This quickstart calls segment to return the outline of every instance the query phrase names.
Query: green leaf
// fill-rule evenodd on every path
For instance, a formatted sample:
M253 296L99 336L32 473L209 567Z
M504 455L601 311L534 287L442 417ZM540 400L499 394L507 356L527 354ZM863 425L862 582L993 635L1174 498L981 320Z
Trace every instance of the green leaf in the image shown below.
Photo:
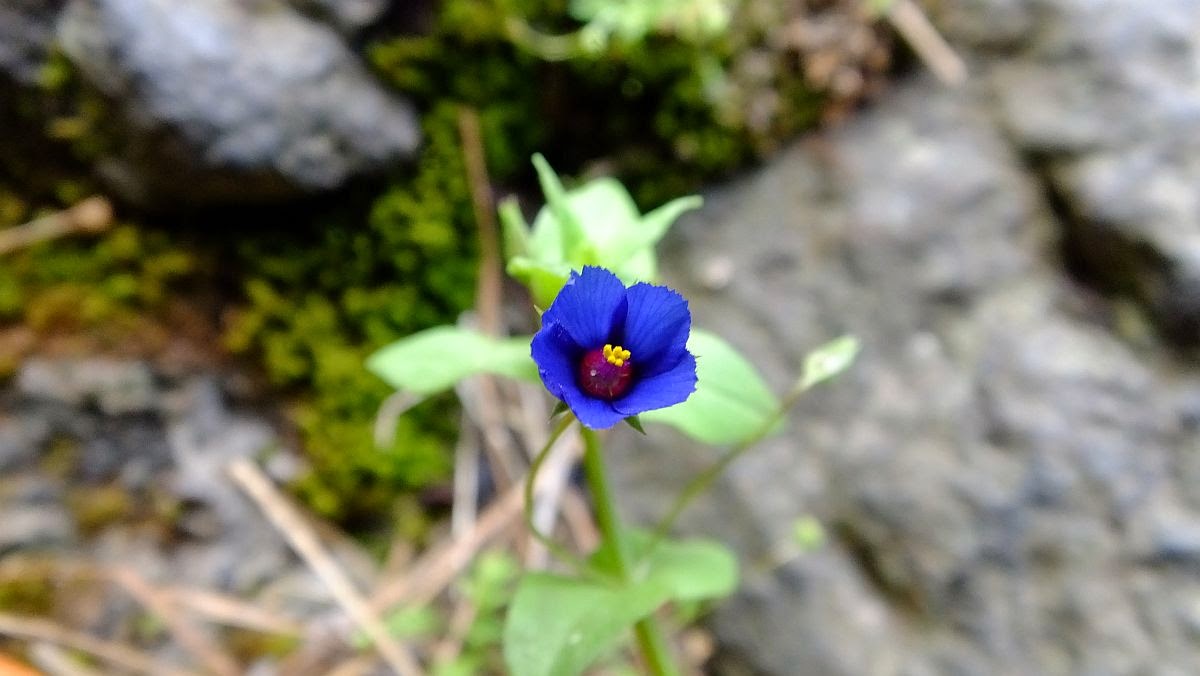
M543 310L549 307L558 293L568 280L571 269L567 263L541 263L523 256L518 256L509 261L507 268L508 274L522 283L528 288L534 302L535 306Z
M700 208L703 204L703 199L699 196L692 195L675 199L653 210L642 217L636 240L640 246L654 246L663 237L678 218L684 213L691 210Z
M798 385L799 389L806 390L839 374L851 365L859 352L861 347L859 342L854 336L843 336L824 345L809 353L805 358L803 373Z
M737 586L737 564L735 558L724 545L704 540L658 541L647 531L631 530L622 534L624 544L634 561L632 581L624 584L593 581L536 573L528 575L521 581L511 606L505 629L504 651L511 673L532 676L565 676L580 673L615 645L630 627L669 601L688 602L718 598L731 593ZM603 547L592 556L593 563L601 563L613 555L611 548Z
M643 435L647 434L646 433L637 415L625 417L624 421L632 428Z
M622 534L634 563L634 578L641 580L654 580L663 583L668 591L668 600L683 602L707 600L727 596L736 589L738 581L738 567L736 558L726 546L717 542L703 539L675 540L656 540L652 532L632 528Z
M434 634L438 629L439 620L434 608L427 606L401 607L384 618L384 628L389 636L403 639ZM358 631L351 638L351 642L354 647L360 650L370 647L374 641L363 631Z
M500 206L508 254L508 273L530 288L537 304L544 308L553 300L573 269L578 270L587 265L597 265L611 270L626 284L655 280L659 271L654 247L681 213L701 206L702 199L694 196L676 199L642 216L625 187L613 178L600 178L568 191L564 190L557 176L539 154L533 158L547 202L535 218L531 229L527 227L514 203L509 201Z
M520 581L506 620L503 645L509 673L525 676L572 676L581 672L615 645L633 624L654 612L668 598L668 590L662 581L651 581L621 586L581 580L543 573L530 573Z
M754 367L728 343L716 335L700 329L693 329L687 348L697 357L697 390L684 402L675 406L641 414L642 420L670 424L697 440L712 444L733 444L748 440L778 418L780 403Z
M476 374L487 373L535 382L539 380L536 367L530 355L531 337L494 338L452 326L441 326L422 331L395 342L377 351L367 359L366 365L369 370L395 388L423 395L429 395L448 389L460 380Z
M611 268L630 254L624 248L624 242L639 231L641 218L631 197L619 182L611 178L601 178L589 182L562 195L558 208L552 202L535 217L530 245L530 254L541 262L568 261L576 268L590 264ZM566 236L561 214L564 210L570 214L570 220L579 230L580 238L573 242Z
M529 249L530 228L523 215L516 199L508 196L500 202L498 209L499 218L501 222L504 245L504 254L507 261L515 257L526 255Z
M566 193L559 178L542 155L538 153L532 157L539 181L549 209L555 219L556 231L560 239L562 251L569 253L577 249L583 241L583 233L577 214L571 208L568 202Z

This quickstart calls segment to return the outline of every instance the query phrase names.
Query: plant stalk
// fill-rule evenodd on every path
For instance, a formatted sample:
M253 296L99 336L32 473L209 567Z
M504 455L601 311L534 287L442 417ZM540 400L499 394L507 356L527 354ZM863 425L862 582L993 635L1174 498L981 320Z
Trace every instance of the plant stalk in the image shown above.
M584 443L583 465L586 479L592 495L598 526L605 541L612 547L614 574L624 582L632 581L632 566L629 553L621 536L621 526L607 478L600 441L594 431L581 426ZM637 622L634 628L638 645L651 674L655 676L677 676L680 672L676 665L664 635L656 620L652 615Z

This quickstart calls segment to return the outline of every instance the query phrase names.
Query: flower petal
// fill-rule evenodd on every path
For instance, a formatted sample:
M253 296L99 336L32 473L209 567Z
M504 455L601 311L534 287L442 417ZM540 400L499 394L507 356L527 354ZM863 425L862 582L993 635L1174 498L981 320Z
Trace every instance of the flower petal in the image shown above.
M587 265L580 274L572 272L571 277L542 317L543 326L554 323L561 324L579 346L589 349L598 348L612 339L615 320L620 315L625 303L625 286L611 271Z
M569 388L578 389L577 379L578 363L583 351L560 324L547 324L534 337L531 344L531 354L538 367L540 377L548 390L556 397L565 401L564 391Z
M640 378L649 378L675 367L684 352L691 325L691 317L687 302L680 294L666 287L639 282L625 291L628 305L621 345L632 352L631 360Z
M566 392L567 396L565 400L568 406L582 424L593 429L608 429L628 416L616 410L611 402L590 397L576 389L568 389Z
M534 336L531 346L531 352L538 367L541 379L552 395L565 402L581 423L591 428L601 429L610 428L625 417L614 409L610 402L590 397L578 387L578 375L579 361L584 350L576 344L563 325L554 323L546 325Z
M683 356L674 367L654 376L639 380L625 396L613 402L613 408L624 416L636 415L646 411L668 407L685 401L696 388L697 381L695 357L691 353L684 351Z

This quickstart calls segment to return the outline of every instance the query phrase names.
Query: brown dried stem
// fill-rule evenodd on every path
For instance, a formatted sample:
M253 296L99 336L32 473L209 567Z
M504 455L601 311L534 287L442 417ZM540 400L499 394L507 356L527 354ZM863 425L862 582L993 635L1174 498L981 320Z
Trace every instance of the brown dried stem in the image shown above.
M47 240L78 233L98 233L108 228L113 220L113 211L111 203L103 197L92 196L69 208L34 220L28 223L0 231L0 255L23 248Z
M307 524L296 507L280 494L267 477L250 461L240 458L230 464L229 473L235 481L254 501L302 559L306 562L350 617L367 636L390 667L401 676L418 676L424 672L409 651L391 637L373 608L361 595L335 560L326 550L311 527Z

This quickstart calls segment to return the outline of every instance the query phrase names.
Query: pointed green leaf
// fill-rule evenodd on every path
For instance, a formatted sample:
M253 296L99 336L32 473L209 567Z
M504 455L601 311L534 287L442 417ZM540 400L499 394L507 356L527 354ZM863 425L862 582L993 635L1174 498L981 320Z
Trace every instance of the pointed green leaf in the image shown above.
M641 413L642 421L668 423L701 442L713 444L733 444L748 440L778 418L780 403L754 367L728 343L716 335L700 329L693 329L687 348L697 357L697 389L685 402L669 408Z
M807 355L804 362L803 374L798 386L802 390L806 390L839 374L852 364L860 350L860 343L855 337L847 335L834 340L821 346Z
M643 435L647 434L646 433L637 415L626 417L624 420L627 424L635 430Z
M663 237L678 218L687 211L699 208L703 205L703 198L694 195L677 198L649 212L642 217L637 235L638 245L642 247L653 247Z
M563 251L569 253L576 250L583 241L583 231L576 213L570 208L565 190L559 178L542 155L538 153L533 156L532 160L538 175L539 182L547 202L547 206L554 215Z
M538 213L525 240L518 239L524 231L514 205L505 204L502 208L507 240L511 240L509 264L509 273L530 287L540 271L561 270L564 280L571 269L579 270L586 265L597 265L611 270L627 284L656 280L658 269L654 247L681 213L701 205L701 199L695 196L676 199L642 217L624 185L612 178L595 179L569 191L564 190L558 178L540 155L533 157L548 204ZM545 300L549 284L534 292L540 300Z
M564 401L558 400L555 404L551 413L551 419L552 419L568 411L569 407Z
M366 368L395 388L423 395L429 395L448 389L460 380L473 375L487 373L535 382L539 380L536 367L530 355L531 337L494 338L453 326L440 326L416 333L380 349L367 359Z
M498 208L499 218L501 222L504 246L504 255L506 260L510 260L515 257L527 255L529 248L530 229L515 198L507 197L501 201Z

